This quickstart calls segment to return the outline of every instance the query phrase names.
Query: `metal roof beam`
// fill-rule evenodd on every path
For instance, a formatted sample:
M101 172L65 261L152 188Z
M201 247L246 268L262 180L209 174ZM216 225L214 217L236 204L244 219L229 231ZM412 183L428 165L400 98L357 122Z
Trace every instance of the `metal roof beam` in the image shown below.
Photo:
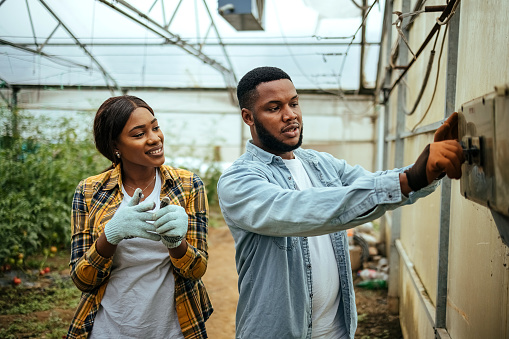
M25 0L26 5L29 19L33 36L34 42L37 46L38 45L36 36L35 31L34 24L33 26L33 21L30 9L28 2L28 0Z
M237 79L233 70L233 65L227 51L225 46L222 41L220 34L216 26L208 6L205 0L202 1L206 9L210 19L218 40L231 71L231 75L227 78L225 74L225 80L227 87L229 91L231 101L236 105L238 104L236 95L236 91ZM208 38L206 36L204 41Z
M52 37L53 35L59 27L60 27L61 23L58 23L57 25L47 38L42 45L38 47L37 51L40 52L49 41Z
M102 66L88 50L70 30L62 21L43 0L39 0L41 3L48 11L62 26L73 39L78 46L87 54L100 70L102 73L107 86L110 88L110 92L114 95L114 91L111 87L108 78L112 82L114 86L117 90L122 91L122 90L118 85L115 80Z
M83 68L87 70L89 69L89 67L85 65L80 64L70 60L52 55L50 55L41 51L36 50L26 47L22 44L17 44L6 40L0 39L0 45L7 45L20 50L45 57L53 61L57 60L63 62L79 67Z
M209 43L202 42L200 46L230 46L234 47L241 46L282 46L283 42L230 42L232 43L224 42L221 43L217 42L207 42ZM130 43L118 42L120 43L110 42L104 43L98 42L94 42L91 44L82 44L85 46L89 45L94 46L116 47L117 46L137 46L141 47L150 46L163 46L168 44L164 42L148 42ZM299 42L289 42L284 45L293 46L311 46L313 47L328 46L326 47L335 46L361 45L361 42L346 43L348 42L330 43ZM58 46L62 47L69 46L75 46L75 43L66 43L54 42L52 43L46 43L45 46ZM376 45L374 46L380 45L380 42L366 42L363 44L367 46ZM35 45L32 43L19 43L16 45L29 47Z
M98 0L101 2L146 28L149 30L165 39L169 43L174 44L217 70L222 73L225 79L227 87L230 87L232 82L236 83L235 76L232 70L225 67L215 60L209 57L198 49L181 39L181 37L172 33L167 29L125 1L123 0L114 0L115 3L121 4L145 20L153 26L146 24L132 15L123 10L113 3L106 0Z

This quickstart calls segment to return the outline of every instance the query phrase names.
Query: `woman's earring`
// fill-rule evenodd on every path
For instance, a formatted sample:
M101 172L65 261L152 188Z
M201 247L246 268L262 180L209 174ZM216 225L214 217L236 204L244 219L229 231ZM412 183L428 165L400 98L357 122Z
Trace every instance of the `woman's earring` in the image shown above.
M117 150L115 153L118 159L119 158L120 158L121 155L120 154Z

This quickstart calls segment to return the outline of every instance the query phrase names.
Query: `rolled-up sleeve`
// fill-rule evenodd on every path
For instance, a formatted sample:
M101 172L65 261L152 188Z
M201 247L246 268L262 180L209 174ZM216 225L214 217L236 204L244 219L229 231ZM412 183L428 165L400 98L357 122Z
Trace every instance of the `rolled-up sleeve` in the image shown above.
M186 211L188 215L188 230L186 236L188 247L185 255L181 258L175 258L171 257L172 264L174 264L175 272L185 278L192 279L200 279L205 273L207 268L208 252L207 238L208 234L208 203L204 184L198 176L194 175L190 178L192 187L186 207Z
M434 188L406 198L401 192L399 174L405 169L400 169L371 173L358 166L349 166L343 161L334 162L336 184L329 187L314 187L301 191L283 188L276 173L272 172L267 165L252 161L243 161L233 165L221 177L218 184L218 193L222 212L229 225L251 232L271 236L314 236L343 230L380 217L386 211L414 201L419 197L429 194Z

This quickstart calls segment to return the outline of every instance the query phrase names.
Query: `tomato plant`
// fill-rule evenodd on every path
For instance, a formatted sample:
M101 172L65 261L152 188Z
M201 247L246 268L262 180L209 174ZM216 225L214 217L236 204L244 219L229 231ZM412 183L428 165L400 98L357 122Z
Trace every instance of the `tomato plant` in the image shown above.
M2 190L0 197L0 265L22 266L28 256L45 252L51 253L52 248L68 247L70 243L70 232L71 204L75 188L81 179L99 173L107 166L108 162L96 151L91 138L92 119L90 115L84 117L80 116L81 126L77 120L63 118L55 119L35 118L24 112L11 112L0 107L0 186ZM83 125L83 121L90 122Z

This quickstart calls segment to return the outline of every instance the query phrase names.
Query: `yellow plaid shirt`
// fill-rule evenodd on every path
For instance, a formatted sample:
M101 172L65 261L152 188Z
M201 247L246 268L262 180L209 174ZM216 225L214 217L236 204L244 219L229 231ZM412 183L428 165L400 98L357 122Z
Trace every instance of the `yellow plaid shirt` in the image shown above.
M113 169L81 181L75 191L72 207L72 228L70 274L75 284L83 293L68 332L67 338L86 338L90 332L109 279L113 258L105 258L98 254L95 243L108 221L113 217L123 198L121 190L121 169L119 165ZM186 237L189 246L185 255L179 259L171 258L175 275L175 304L180 325L185 338L207 338L205 323L213 311L206 289L201 279L207 268L208 205L204 185L200 178L191 172L162 165L159 169L162 179L161 198L168 196L173 204L179 204L184 207L189 217L188 231Z

